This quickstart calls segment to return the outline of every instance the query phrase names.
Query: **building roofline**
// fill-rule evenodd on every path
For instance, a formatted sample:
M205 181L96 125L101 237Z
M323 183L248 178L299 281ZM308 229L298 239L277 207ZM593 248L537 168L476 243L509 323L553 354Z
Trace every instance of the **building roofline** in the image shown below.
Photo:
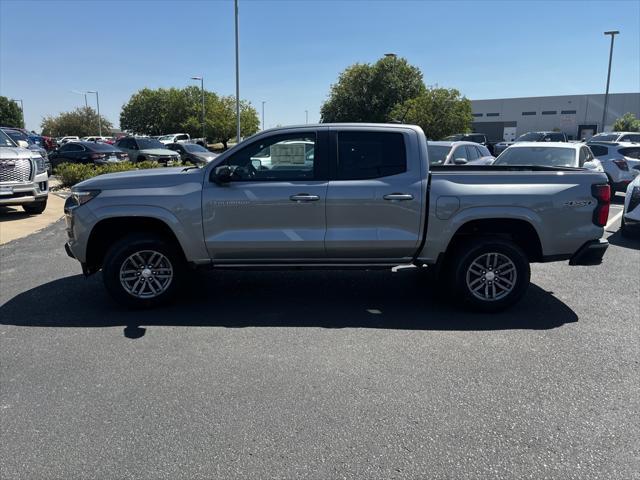
M604 93L592 93L588 94L570 94L560 95L538 96L527 96L515 97L495 98L471 99L471 101L485 101L506 100L529 99L556 98L565 97L574 97L597 96L604 96ZM609 93L609 95L640 95L640 92L620 92L618 93Z

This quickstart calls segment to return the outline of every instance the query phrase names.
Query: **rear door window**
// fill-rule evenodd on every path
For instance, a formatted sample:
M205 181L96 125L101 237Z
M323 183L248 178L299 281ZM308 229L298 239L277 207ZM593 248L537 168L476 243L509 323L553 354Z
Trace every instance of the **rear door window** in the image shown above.
M386 177L399 174L407 171L406 151L403 134L390 132L371 132L343 131L338 133L338 151L336 180L360 180Z
M471 161L480 158L479 152L478 151L475 146L469 145L466 146L467 156L468 160Z
M604 156L608 154L608 148L604 146L598 145L591 145L589 146L591 150L596 157L600 157Z

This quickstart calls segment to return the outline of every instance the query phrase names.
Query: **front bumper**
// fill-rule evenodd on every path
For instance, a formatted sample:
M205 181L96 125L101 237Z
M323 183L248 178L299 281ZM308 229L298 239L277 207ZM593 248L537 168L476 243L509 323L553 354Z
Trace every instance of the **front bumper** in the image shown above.
M585 243L571 258L568 265L580 265L587 266L598 265L602 263L602 259L609 245L608 241L603 239L593 240Z
M27 204L45 200L48 196L49 185L48 184L48 176L46 172L37 176L33 182L17 183L2 183L0 191L0 206L11 206ZM6 193L7 189L11 193ZM1 189L5 189L4 193Z

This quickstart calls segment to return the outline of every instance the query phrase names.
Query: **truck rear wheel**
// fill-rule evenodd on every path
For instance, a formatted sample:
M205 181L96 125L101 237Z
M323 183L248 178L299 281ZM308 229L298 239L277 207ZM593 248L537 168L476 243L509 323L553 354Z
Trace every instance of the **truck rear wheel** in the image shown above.
M174 297L185 273L185 265L181 254L176 247L159 236L144 234L134 234L125 237L113 245L108 251L103 264L103 279L107 290L114 299L127 306L137 308L149 308L166 303Z
M530 269L528 259L522 250L513 242L497 237L486 237L467 242L456 249L453 259L452 279L455 295L463 299L465 304L475 310L486 312L494 312L506 309L518 301L524 294L530 282Z

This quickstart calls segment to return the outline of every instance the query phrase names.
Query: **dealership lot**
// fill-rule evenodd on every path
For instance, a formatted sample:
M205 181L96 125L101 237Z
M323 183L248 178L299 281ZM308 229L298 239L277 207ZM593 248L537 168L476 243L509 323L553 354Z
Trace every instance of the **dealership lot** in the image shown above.
M425 273L410 268L394 272L207 272L196 275L185 298L169 308L151 311L127 311L116 306L105 294L99 274L86 280L61 248L65 239L63 222L57 222L39 232L0 247L0 383L0 470L3 478L618 478L637 478L639 469L639 398L640 241L623 239L618 232L621 195L611 211L608 234L611 246L600 267L568 267L565 263L532 265L532 286L523 301L507 312L487 316L466 312L439 299Z

